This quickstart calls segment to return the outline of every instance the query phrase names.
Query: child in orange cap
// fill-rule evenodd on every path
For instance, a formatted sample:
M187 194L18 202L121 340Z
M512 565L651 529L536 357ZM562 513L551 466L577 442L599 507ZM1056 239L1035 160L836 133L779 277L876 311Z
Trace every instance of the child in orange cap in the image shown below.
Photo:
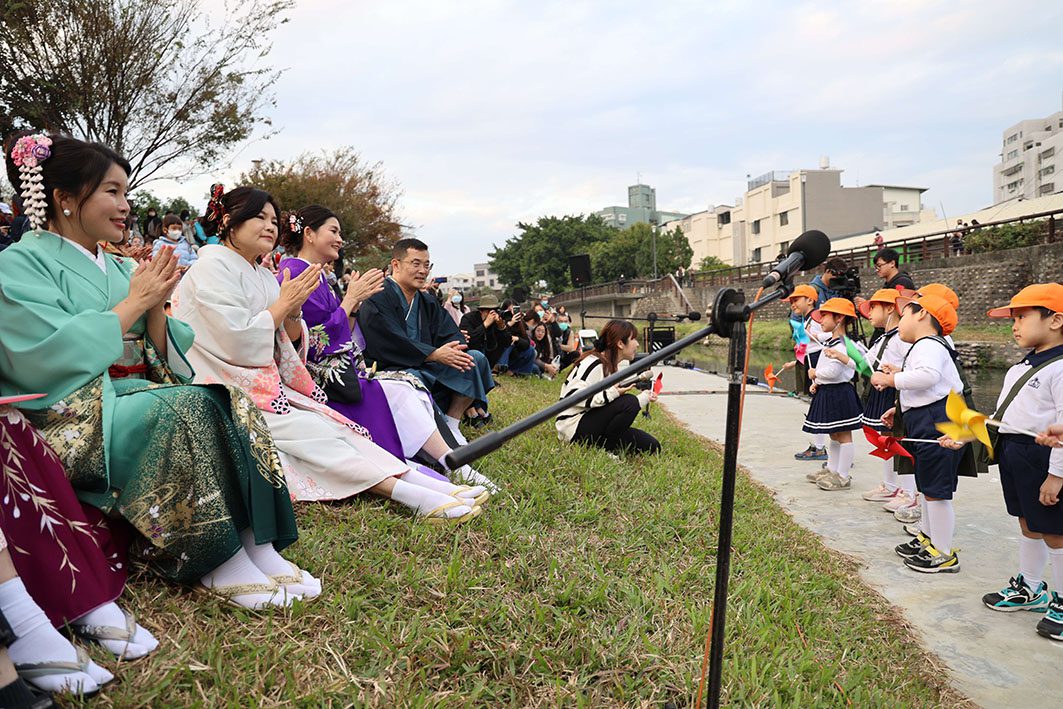
M880 289L869 299L861 301L858 309L861 315L869 320L876 331L882 332L868 347L867 363L875 371L898 372L910 346L898 336L899 314L894 304L901 293L895 289ZM902 507L907 507L917 504L914 480L913 476L903 476L907 485L903 486L895 470L893 460L883 460L883 478L879 486L863 494L863 500L884 503L884 509L892 513ZM885 433L891 432L881 420L882 414L895 405L897 390L891 387L878 388L872 387L866 399L861 424Z
M901 312L898 336L911 345L898 373L875 372L870 383L877 388L896 387L906 436L919 439L940 439L936 424L947 422L946 401L950 392L964 389L954 350L942 339L956 328L958 317L952 304L938 295L927 294L914 299L899 297L895 303ZM952 501L957 485L962 451L943 447L935 443L910 443L905 446L913 452L916 484L924 499L921 518L914 539L895 548L908 568L925 573L958 572L961 565L952 544L955 527L955 514ZM883 413L883 422L892 427L895 408Z
M1037 626L1037 633L1055 640L1063 640L1063 599L1059 594L1063 587L1063 506L1060 502L1060 491L1063 486L1063 448L1043 448L1034 439L1015 430L1043 431L1054 424L1063 423L1063 285L1053 283L1029 285L1014 296L1008 306L991 309L988 317L1013 319L1013 334L1019 346L1030 349L1029 353L1006 373L993 418L1003 422L994 450L999 464L1000 478L1007 512L1018 519L1021 534L1019 549L1019 572L1001 591L983 596L985 606L998 611L1046 611ZM1052 561L1053 590L1042 580L1049 557Z
M804 361L797 359L788 362L782 366L781 371L796 367L798 387L807 394L811 393L809 388L823 347L822 342L829 338L817 322L811 318L811 313L815 310L819 295L815 288L806 284L797 285L792 293L785 300L789 300L793 316L790 320L801 324L794 324L795 353L802 344L797 342L798 329L803 329L808 341L805 347ZM827 457L826 444L827 438L826 434L816 433L813 437L807 449L794 455L795 459L813 461L825 461ZM816 471L813 476L818 475L820 471Z
M851 431L860 429L863 409L852 381L856 370L855 364L847 354L844 336L847 323L857 317L853 303L845 298L831 298L810 315L832 337L824 345L815 373L815 379L812 387L813 397L803 428L805 432L829 434L830 440L826 469L814 481L820 489L827 491L845 490L851 487L850 471L854 455Z

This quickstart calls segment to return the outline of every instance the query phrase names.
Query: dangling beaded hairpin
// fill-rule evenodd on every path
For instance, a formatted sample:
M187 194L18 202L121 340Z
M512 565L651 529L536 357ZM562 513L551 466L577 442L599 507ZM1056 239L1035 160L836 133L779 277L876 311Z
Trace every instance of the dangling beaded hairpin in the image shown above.
M44 133L25 135L17 141L11 151L12 160L19 169L24 213L28 216L31 228L35 230L44 228L46 221L47 202L43 184L43 172L41 163L51 157L52 140Z

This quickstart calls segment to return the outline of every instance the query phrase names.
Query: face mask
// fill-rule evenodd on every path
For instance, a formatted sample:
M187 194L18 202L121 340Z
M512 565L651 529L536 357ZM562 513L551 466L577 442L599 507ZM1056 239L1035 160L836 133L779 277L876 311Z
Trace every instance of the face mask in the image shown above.
M460 304L462 301L462 296L460 295L456 295L451 297L451 302L455 304Z
M182 236L182 232L179 230L174 230L172 229L168 231L168 235L171 240L177 240Z
M541 304L545 309L548 305L548 301L544 300L542 302L541 300Z
M559 327L563 332L568 330L569 328L569 323L559 323L558 325Z

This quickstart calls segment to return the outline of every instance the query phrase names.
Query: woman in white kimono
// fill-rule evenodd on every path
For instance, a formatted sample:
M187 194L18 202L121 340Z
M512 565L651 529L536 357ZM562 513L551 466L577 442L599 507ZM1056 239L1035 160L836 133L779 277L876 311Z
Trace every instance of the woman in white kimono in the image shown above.
M309 336L301 317L301 306L316 288L322 267L316 265L278 285L275 275L258 264L259 258L272 252L278 237L279 210L269 193L244 186L225 194L216 185L203 224L208 234L217 233L222 243L202 247L197 262L188 270L172 300L174 315L191 326L196 339L188 355L198 382L221 382L242 388L260 408L279 451L293 498L302 501L339 500L369 491L402 503L432 523L463 522L480 514L476 499L483 497L485 490L458 486L422 474L374 444L364 429L327 406L325 393L314 383L304 364Z

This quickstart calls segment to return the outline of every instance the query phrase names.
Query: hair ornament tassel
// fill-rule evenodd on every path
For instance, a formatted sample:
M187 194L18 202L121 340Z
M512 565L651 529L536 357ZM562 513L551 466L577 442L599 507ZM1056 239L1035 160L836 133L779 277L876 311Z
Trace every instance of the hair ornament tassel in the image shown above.
M19 169L20 179L20 195L23 201L23 212L29 219L31 228L35 230L44 229L47 217L47 202L43 184L43 169L41 163L51 157L52 140L46 134L38 133L24 136L17 141L11 151L12 160Z
M303 226L301 218L294 212L289 213L289 230L291 234L301 234L303 231Z

